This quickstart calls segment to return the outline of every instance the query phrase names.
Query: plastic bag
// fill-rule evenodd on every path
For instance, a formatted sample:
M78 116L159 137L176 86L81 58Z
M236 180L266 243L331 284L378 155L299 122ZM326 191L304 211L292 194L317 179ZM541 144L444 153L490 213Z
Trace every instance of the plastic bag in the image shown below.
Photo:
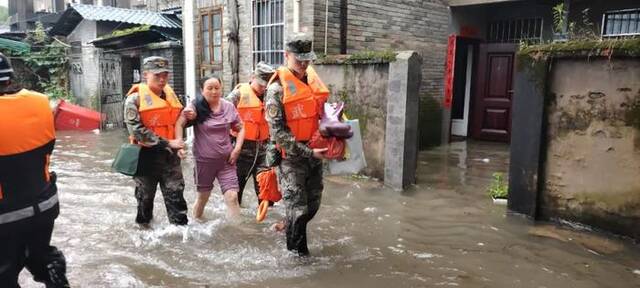
M346 124L350 125L354 136L346 140L345 160L341 161L334 160L329 162L328 166L330 175L351 174L356 174L361 172L366 166L366 162L359 125L359 121L357 119L353 120L347 120Z
M341 122L341 118L343 113L344 105L343 101L336 103L324 103L324 112L320 122L319 130L322 135L326 137L349 138L353 135L351 128L348 124Z

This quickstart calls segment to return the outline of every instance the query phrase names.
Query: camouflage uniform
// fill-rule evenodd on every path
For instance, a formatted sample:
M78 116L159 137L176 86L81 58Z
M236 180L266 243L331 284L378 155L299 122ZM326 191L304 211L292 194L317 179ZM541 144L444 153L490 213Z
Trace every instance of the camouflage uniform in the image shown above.
M257 180L257 173L268 168L265 164L265 150L266 143L255 141L245 139L239 156L236 163L237 169L237 173L239 184L238 201L241 205L243 192L249 177L253 178L254 187L256 196L259 194L259 190ZM236 106L237 106L240 98L240 93L236 88L225 98Z
M137 210L136 222L140 224L148 224L153 216L153 203L158 183L160 185L170 223L177 225L186 225L188 221L187 216L187 205L183 193L185 184L179 157L168 145L168 141L158 136L151 130L144 126L141 120L139 110L139 93L133 93L127 97L124 106L125 122L130 135L134 137L136 141L149 147L143 147L140 152L137 173L133 178L136 184L135 195L138 203ZM165 98L164 94L160 97Z
M280 81L275 81L267 88L265 100L266 118L270 128L271 141L275 142L287 152L281 161L277 169L280 189L283 194L286 212L286 229L287 249L296 251L301 255L308 255L309 251L307 245L306 228L307 224L316 214L320 206L323 188L322 175L322 161L313 157L313 150L304 143L297 141L287 126L284 111L284 106L282 101L283 91Z
M237 169L237 173L239 184L238 201L241 205L243 192L250 175L253 179L254 189L257 197L259 193L259 186L257 180L257 173L270 168L266 164L266 142L248 140L245 137L241 152L236 163ZM261 85L266 86L269 80L275 71L271 66L263 62L258 62L253 74L253 81L257 81ZM238 89L233 89L225 99L231 102L237 107L242 95ZM264 95L256 95L262 100Z

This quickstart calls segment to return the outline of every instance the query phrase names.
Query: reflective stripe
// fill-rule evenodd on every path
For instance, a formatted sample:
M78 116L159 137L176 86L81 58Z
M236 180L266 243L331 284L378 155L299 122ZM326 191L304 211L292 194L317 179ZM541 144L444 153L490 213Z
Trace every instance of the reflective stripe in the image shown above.
M51 208L57 203L58 203L58 198L57 193L56 193L48 199L39 203L38 206L40 210L42 212L47 210Z
M33 207L27 207L22 209L6 213L0 215L0 224L4 224L21 220L35 215L35 211ZM41 212L43 212L55 206L58 202L58 197L56 193L48 199L39 203L38 206Z
M22 209L10 212L0 215L0 224L3 224L12 222L24 219L35 215L35 211L34 211L33 207L28 207Z

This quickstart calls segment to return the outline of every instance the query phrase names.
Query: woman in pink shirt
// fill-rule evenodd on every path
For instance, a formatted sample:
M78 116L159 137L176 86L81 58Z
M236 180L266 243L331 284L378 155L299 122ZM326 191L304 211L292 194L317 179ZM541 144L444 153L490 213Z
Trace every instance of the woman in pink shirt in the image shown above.
M197 95L196 99L185 108L185 112L180 116L176 124L176 139L182 139L183 129L188 122L194 125L195 138L193 148L196 163L194 171L195 179L198 195L193 208L193 217L202 220L205 206L210 196L214 180L218 180L228 211L228 215L233 218L239 216L240 212L237 196L239 188L235 163L240 153L244 138L244 130L238 112L232 103L222 99L222 83L219 77L209 75L204 77L201 81L201 95ZM231 142L230 131L232 130L238 133L234 147ZM184 156L184 150L179 150L179 156ZM192 122L186 119L196 118Z

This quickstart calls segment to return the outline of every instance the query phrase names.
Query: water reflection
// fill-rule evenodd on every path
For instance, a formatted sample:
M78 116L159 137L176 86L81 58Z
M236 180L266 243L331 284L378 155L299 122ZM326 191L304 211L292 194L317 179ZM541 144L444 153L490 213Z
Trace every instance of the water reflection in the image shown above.
M313 257L301 259L285 250L284 236L269 228L285 214L281 206L276 204L263 224L255 223L256 198L245 198L241 223L231 223L224 218L224 206L218 187L205 211L206 222L191 221L187 227L169 226L160 192L156 198L152 229L141 229L134 224L136 203L133 194L133 180L110 171L111 158L126 136L122 130L98 134L61 133L52 162L59 176L61 211L52 242L63 250L69 263L69 279L77 287L406 287L640 287L640 251L630 244L611 239L612 243L621 243L622 250L611 253L594 254L575 241L563 241L531 233L528 223L520 219L505 216L505 207L492 205L483 192L493 172L506 170L508 151L506 147L474 143L437 149L420 154L419 184L404 193L393 192L372 181L337 177L327 178L321 210L309 227L309 245ZM186 182L185 198L192 204L195 198L191 159L183 163ZM38 287L24 271L21 278L22 287ZM244 197L255 197L254 193L246 192Z

